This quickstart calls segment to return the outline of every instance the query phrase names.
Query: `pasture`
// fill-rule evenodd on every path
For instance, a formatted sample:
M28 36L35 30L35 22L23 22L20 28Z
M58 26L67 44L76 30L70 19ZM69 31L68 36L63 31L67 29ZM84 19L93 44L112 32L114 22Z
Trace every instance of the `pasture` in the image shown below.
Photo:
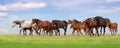
M32 36L27 36L13 35L0 35L0 48L120 48L120 35L113 36L109 35L102 36L98 37L92 36L93 37L87 36L73 36L69 35L65 36L46 36L48 35L44 36L34 36L36 35Z

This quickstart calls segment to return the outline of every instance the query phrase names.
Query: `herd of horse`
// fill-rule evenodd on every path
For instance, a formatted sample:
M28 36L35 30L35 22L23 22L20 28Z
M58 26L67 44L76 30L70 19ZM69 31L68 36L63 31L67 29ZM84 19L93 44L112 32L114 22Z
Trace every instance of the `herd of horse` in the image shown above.
M40 34L45 35L50 35L51 36L55 34L57 37L57 35L60 36L60 29L63 29L64 31L64 35L66 35L68 25L70 25L70 29L72 29L72 35L76 35L75 34L76 31L77 35L83 35L98 36L105 35L106 29L106 27L109 27L111 34L112 35L116 35L118 30L118 24L117 23L113 23L109 20L111 19L100 17L102 16L98 16L91 18L87 18L87 19L83 21L79 21L75 19L66 21L64 20L52 20L52 22L48 21L44 21L37 19L32 19L32 21L28 21L22 20L13 21L13 23L12 27L17 26L15 25L19 25L20 30L19 34L20 36L22 31L23 33L23 35L27 35L27 30L31 31L30 32L29 35L33 35L33 32L34 30L37 35L42 35ZM99 33L99 29L100 27L100 31ZM95 32L94 30L95 28Z

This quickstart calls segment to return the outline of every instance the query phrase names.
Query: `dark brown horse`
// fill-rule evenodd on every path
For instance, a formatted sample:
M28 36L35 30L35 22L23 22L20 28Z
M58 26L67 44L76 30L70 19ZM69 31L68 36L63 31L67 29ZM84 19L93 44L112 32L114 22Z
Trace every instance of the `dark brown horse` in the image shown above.
M56 20L52 20L52 25L55 32L55 36L56 34L57 36L58 32L60 37L60 29L59 31L60 28L64 29L64 35L66 35L67 27L67 22L66 21Z
M111 35L116 35L118 30L118 24L116 23L110 23L109 26L111 33Z
M105 30L108 25L109 25L110 21L108 18L104 18L100 16L96 16L94 19L97 23L100 28L101 28L100 31L100 35L102 35L102 28L104 29L103 32L104 30L103 35L105 34Z
M51 24L52 25L49 21L44 21L37 19L32 19L32 23L30 24L35 24L36 23L38 27L38 29L42 30L40 29L42 29L46 31L47 34L48 32L51 36L52 34ZM39 34L41 33L40 31Z

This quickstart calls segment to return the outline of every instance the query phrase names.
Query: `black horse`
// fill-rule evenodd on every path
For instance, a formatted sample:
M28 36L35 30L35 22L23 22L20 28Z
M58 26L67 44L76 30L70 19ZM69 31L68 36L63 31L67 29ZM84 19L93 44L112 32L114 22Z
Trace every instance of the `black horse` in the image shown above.
M108 25L109 27L110 21L110 19L101 17L102 16L96 16L94 19L97 23L100 28L101 28L100 33L101 36L102 34L102 27L104 29L103 36L105 34L105 30Z
M56 20L52 20L52 25L55 32L55 34L56 36L58 32L60 37L60 29L59 31L60 28L64 29L64 35L66 35L67 28L67 24L68 25L66 21Z

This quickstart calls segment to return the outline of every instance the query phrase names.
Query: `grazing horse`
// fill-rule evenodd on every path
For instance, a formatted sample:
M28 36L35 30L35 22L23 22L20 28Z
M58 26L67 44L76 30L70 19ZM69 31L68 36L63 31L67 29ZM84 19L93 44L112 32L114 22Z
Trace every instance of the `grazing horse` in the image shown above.
M67 27L67 22L66 21L56 20L52 20L52 25L55 32L55 34L56 36L58 32L60 37L60 32L59 28L65 29L64 30L64 35L66 35Z
M88 18L86 21L88 26L90 30L92 35L94 35L93 30L93 28L95 28L97 35L98 36L99 36L98 29L98 25L96 21L92 18Z
M116 23L110 23L109 26L111 33L111 35L116 35L118 30L118 24Z
M102 26L104 30L103 35L105 34L105 30L108 25L109 27L110 20L108 18L104 18L100 16L96 16L94 19L97 23L100 28L101 26L100 35L102 35Z
M39 30L44 29L42 30L46 31L46 33L50 33L48 34L52 35L52 24L48 21L44 21L37 19L32 19L32 23L30 24L35 24L36 23L38 27L38 29L41 29ZM41 33L40 31L39 34Z
M15 25L19 25L20 30L19 35L21 35L21 31L23 30L23 34L26 35L27 35L26 32L26 30L29 30L30 32L31 33L28 35L32 35L33 29L32 31L31 21L19 20L21 21L13 21L13 23L12 27L17 26Z

